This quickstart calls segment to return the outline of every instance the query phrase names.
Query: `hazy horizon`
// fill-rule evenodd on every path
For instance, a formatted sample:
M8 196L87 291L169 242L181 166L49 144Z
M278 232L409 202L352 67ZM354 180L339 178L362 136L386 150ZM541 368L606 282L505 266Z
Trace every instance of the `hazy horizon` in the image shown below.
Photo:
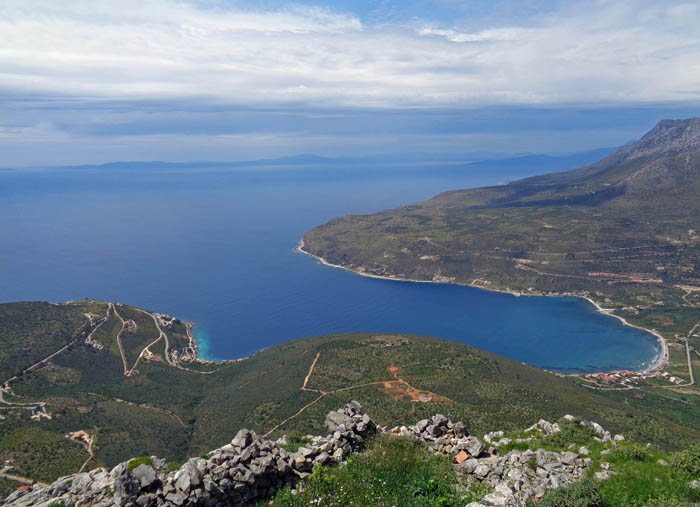
M700 116L700 45L695 28L700 25L700 6L679 0L611 2L602 0L517 2L513 0L348 1L126 0L118 5L108 1L7 0L0 5L0 103L4 111L0 124L1 167L90 164L129 160L188 161L252 160L309 153L330 157L433 153L437 156L473 152L564 154L620 145L639 137L661 119Z

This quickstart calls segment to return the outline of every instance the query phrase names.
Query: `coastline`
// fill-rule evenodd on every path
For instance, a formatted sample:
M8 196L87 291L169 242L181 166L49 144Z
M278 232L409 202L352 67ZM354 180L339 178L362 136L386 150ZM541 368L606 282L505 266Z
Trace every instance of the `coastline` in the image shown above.
M524 296L547 296L544 294L524 294L518 291L510 290L504 290L485 287L480 285L455 282L447 282L436 280L418 280L414 279L393 277L364 273L348 267L331 263L319 256L305 250L304 249L305 244L302 238L294 249L296 252L307 255L315 259L321 264L325 266L344 270L357 275L371 278L394 281L420 283L450 284L471 287L492 292L509 294L517 297ZM648 333L655 337L661 348L661 352L653 359L651 364L645 369L638 373L647 374L661 370L667 364L668 358L668 347L665 338L658 331L645 328L629 323L626 319L603 308L596 302L588 296L571 296L586 300L596 308L596 311L608 316L616 318L625 325ZM568 374L568 376L581 376L581 374ZM590 372L593 373L611 373L609 372Z

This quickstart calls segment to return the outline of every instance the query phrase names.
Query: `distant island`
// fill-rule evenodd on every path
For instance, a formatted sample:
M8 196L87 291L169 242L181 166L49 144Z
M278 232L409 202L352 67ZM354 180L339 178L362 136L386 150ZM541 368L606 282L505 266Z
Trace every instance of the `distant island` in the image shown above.
M664 344L663 362L668 375L683 383L675 374L683 369L692 378L700 342L700 221L700 118L662 121L636 143L628 144L598 162L566 172L537 176L498 186L445 192L430 200L371 215L343 216L306 232L298 249L319 258L325 263L364 275L394 279L454 283L523 295L577 296L587 298L601 311L654 333Z

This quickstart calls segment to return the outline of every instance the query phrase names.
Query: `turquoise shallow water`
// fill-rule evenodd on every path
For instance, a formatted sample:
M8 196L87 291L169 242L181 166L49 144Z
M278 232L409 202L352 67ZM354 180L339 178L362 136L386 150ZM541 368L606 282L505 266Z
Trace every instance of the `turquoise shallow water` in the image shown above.
M475 171L461 166L415 166L411 168L345 167L305 168L187 174L144 171L113 171L0 173L0 301L33 300L62 301L87 297L122 302L172 314L195 323L202 357L222 359L246 356L260 349L290 339L336 332L367 331L423 334L464 342L532 365L567 372L646 367L659 351L654 337L596 312L591 304L580 299L519 297L452 285L424 284L370 279L318 264L313 258L293 251L303 231L345 213L367 213L427 198L443 190L498 183L504 179L504 173ZM524 175L535 170L521 167Z

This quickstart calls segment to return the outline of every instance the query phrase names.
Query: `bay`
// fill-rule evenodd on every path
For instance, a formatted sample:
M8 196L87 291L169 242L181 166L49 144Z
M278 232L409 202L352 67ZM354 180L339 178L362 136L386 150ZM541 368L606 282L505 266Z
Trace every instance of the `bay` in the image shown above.
M459 341L536 366L568 373L646 367L660 351L653 336L596 312L591 303L575 298L517 297L453 285L423 284L366 278L318 264L313 258L293 251L304 231L345 213L368 213L426 199L441 191L487 185L538 172L538 166L524 167L520 160L516 169L505 164L497 169L459 164L372 165L357 167L352 164L204 170L170 170L161 168L6 171L0 173L0 301L36 300L61 301L89 298L121 302L169 314L194 322L202 358L233 359L290 339L332 333L361 331L423 334Z

